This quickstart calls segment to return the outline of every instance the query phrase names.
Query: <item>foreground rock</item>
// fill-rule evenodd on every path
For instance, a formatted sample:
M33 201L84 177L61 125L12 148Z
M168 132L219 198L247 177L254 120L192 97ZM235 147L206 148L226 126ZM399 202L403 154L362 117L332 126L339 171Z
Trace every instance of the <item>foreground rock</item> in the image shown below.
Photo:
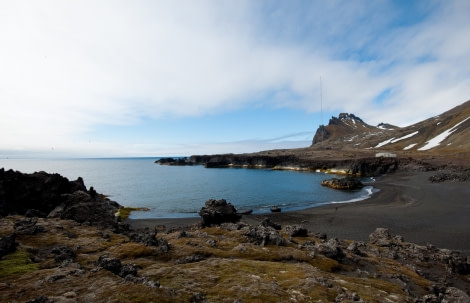
M237 212L236 208L230 203L228 203L225 199L217 200L211 199L205 202L205 206L199 211L199 214L202 218L204 226L209 226L215 224L220 224L228 222L236 222L242 217Z
M334 189L345 190L351 190L360 189L364 187L364 185L357 178L349 177L339 179L337 178L332 178L327 180L323 180L321 184L323 186L329 187Z
M16 237L7 241L17 249L8 250L0 262L0 302L129 302L221 302L410 302L469 302L470 268L468 260L458 252L437 248L431 245L422 246L406 242L401 236L391 234L386 228L379 228L371 233L369 242L353 241L331 238L307 230L300 225L281 226L267 219L254 226L241 222L206 227L194 227L184 230L157 233L152 229L128 235L59 218L40 218L31 221L23 216L0 217L0 237L16 233ZM42 232L24 233L16 230L28 225L41 227Z
M38 172L31 174L26 174L11 170L6 171L2 168L0 171L0 216L5 216L17 214L33 217L48 217L74 220L78 222L103 227L119 228L120 226L115 214L121 206L117 203L108 199L103 195L97 193L92 186L88 191L85 186L82 178L72 181L58 174L51 174L44 172Z

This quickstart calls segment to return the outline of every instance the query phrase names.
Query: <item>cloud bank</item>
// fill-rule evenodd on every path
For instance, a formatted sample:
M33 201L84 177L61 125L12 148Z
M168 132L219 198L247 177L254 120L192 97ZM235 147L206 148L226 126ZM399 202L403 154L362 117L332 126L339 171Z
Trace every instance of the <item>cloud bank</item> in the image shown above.
M322 80L323 105L325 112L353 112L371 124L383 122L404 126L437 114L470 99L470 5L469 1L421 2L400 5L394 1L375 3L363 1L329 1L324 3L297 1L120 1L5 1L0 4L0 55L1 149L21 150L46 149L56 146L72 150L86 149L85 145L102 125L123 127L139 124L142 120L159 121L166 119L202 119L206 116L262 108L296 110L312 114L319 113L320 76ZM110 142L98 142L89 148L107 153L118 150L125 140ZM177 144L156 134L135 145ZM208 138L210 144L222 144L219 138ZM257 138L261 134L247 135L247 139Z

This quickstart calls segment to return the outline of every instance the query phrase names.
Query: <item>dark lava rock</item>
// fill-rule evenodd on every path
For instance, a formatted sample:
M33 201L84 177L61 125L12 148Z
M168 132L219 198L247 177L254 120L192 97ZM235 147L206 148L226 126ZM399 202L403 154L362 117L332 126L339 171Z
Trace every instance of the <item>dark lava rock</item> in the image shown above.
M458 172L440 172L430 177L429 178L430 181L434 183L447 182L445 181L457 182L455 181L462 182L469 181L470 179L470 170L464 170L466 171Z
M51 251L52 254L54 254L54 258L56 262L60 262L72 260L75 256L75 253L72 248L71 248L67 246L57 246L59 247L54 247Z
M146 229L136 231L129 236L131 241L145 244L147 246L151 246L156 247L158 248L160 252L168 252L170 249L170 245L165 238L158 238L156 237L157 233L156 229L152 230L148 228L144 228Z
M41 295L41 296L38 297L34 299L26 301L26 303L53 303L57 301L50 299L46 296Z
M281 225L280 225L276 223L271 221L270 218L264 218L263 221L261 221L259 225L266 227L271 227L277 230L281 230Z
M285 233L292 237L307 237L308 235L308 230L302 226L300 225L289 225L285 226Z
M386 247L394 245L398 245L404 241L403 237L399 236L399 235L392 237L389 232L390 231L386 228L377 228L374 232L369 235L369 239L370 243L375 245L380 246Z
M34 210L38 213L48 214L54 208L61 203L61 194L72 193L78 190L87 190L81 177L74 181L70 181L66 178L58 174L49 174L45 172L38 172L31 174L24 174L20 172L11 170L6 171L2 168L0 171L0 216L6 216L10 214L16 214L25 215L28 210Z
M260 246L271 245L283 246L286 245L286 241L278 231L271 227L265 227L261 225L256 226L247 226L241 229L243 231L243 235L247 237L253 243Z
M328 258L334 259L338 261L339 261L344 258L344 254L337 239L331 239L327 241L327 242L319 244L316 248L316 252L319 254L323 255Z
M102 227L117 227L118 223L115 215L120 205L113 201L104 198L94 199L92 197L87 191L75 191L74 193L61 195L64 203L58 207L60 208L55 210L55 215L60 217L62 219L70 219L82 223L88 223L91 225Z
M241 215L237 213L236 209L231 203L227 203L226 199L217 200L211 199L205 202L205 207L200 208L199 215L203 218L203 226L218 225L229 222L234 223L241 219Z
M17 244L15 240L16 240L16 235L14 234L10 234L12 235L1 237L0 238L0 259L4 256L10 253L12 253L16 251Z
M118 275L122 277L131 276L136 276L137 274L137 266L133 264L126 264L122 265L121 269Z
M42 226L37 225L38 220L37 216L32 218L27 218L16 223L15 223L14 227L17 232L21 234L32 235L45 232L46 231L44 227Z
M121 272L122 266L121 262L120 260L116 258L112 258L107 255L103 255L99 257L100 258L96 261L95 265L102 268L112 272L113 273L117 275Z
M346 177L341 179L336 178L332 178L327 180L323 180L321 184L322 186L326 186L334 189L347 190L351 190L363 188L364 186L360 180L356 178L350 177Z
M97 267L105 269L123 278L129 275L134 276L138 275L137 274L137 266L133 264L125 264L123 265L119 259L110 257L107 255L103 255L99 257L99 259L94 263Z
M20 172L11 170L6 171L2 168L0 171L0 216L4 216L17 214L22 215L42 217L58 217L64 219L71 219L81 223L87 223L95 226L116 228L120 227L114 215L120 206L119 204L106 198L102 195L97 194L92 187L88 192L81 177L74 181L70 181L66 178L58 174L49 174L45 172L38 172L31 174L24 174ZM34 230L35 225L31 225L32 230L25 232L36 233L41 230Z

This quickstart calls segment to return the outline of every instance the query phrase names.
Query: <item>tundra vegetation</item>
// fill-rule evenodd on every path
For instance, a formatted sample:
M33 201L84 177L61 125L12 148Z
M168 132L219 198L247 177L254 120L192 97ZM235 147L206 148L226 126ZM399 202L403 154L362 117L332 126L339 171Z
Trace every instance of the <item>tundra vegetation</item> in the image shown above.
M58 218L28 218L16 215L0 218L0 238L15 235L16 250L5 255L0 262L0 301L39 302L267 302L347 302L351 301L374 302L438 302L446 298L468 298L470 274L468 263L458 252L407 243L399 236L391 236L385 228L372 232L369 243L328 238L323 234L316 234L298 225L280 227L267 220L256 226L239 223L226 223L204 227L200 224L177 230L145 230L121 232ZM28 229L18 228L27 225Z

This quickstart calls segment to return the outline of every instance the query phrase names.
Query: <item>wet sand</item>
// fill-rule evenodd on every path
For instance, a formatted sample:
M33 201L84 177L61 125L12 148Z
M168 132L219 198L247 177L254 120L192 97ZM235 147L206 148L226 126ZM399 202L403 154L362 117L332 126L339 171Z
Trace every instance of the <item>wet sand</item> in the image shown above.
M251 224L256 224L266 217L283 226L287 225L300 224L313 232L327 233L328 238L333 238L368 241L368 236L378 227L384 227L389 229L392 235L402 235L406 241L424 245L429 243L441 248L445 248L462 251L466 255L470 255L470 184L466 182L456 182L430 183L427 178L435 173L427 172L425 173L397 173L379 178L373 185L381 190L368 199L358 202L330 205L292 212L285 212L260 215L244 215L241 221ZM185 218L181 219L151 219L129 220L130 225L134 228L164 225L168 229L191 225L201 220L200 218Z

